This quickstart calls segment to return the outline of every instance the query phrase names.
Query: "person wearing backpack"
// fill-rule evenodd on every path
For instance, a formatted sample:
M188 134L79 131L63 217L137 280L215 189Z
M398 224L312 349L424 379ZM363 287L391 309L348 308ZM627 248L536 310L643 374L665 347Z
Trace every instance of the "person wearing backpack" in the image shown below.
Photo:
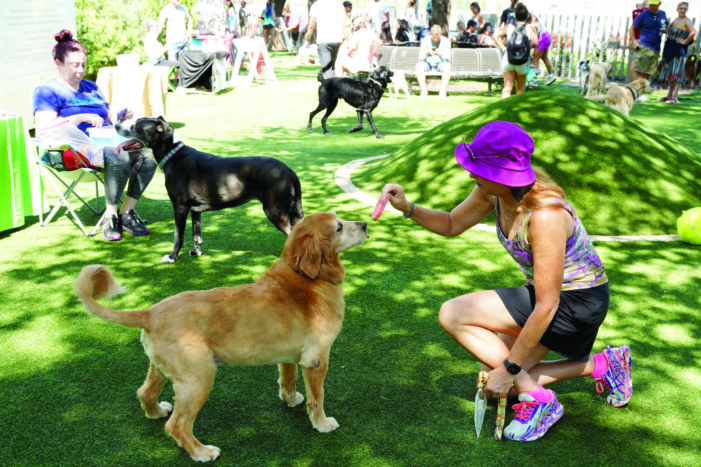
M504 85L501 96L503 98L510 97L515 83L517 94L522 94L525 89L526 78L530 65L530 53L532 48L538 46L538 36L528 22L529 13L527 7L520 2L515 5L514 10L516 24L504 24L494 36L495 43L503 51L502 65L504 80Z

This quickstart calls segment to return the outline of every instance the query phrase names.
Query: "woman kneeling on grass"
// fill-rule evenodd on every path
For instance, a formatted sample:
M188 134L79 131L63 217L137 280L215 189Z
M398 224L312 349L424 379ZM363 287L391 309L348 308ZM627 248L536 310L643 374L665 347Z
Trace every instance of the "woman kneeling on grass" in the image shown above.
M450 212L437 211L417 206L407 200L401 185L387 184L383 189L393 206L430 231L446 236L457 236L486 218L492 211L496 212L497 237L526 275L526 286L475 292L452 299L442 305L438 318L445 331L482 362L489 374L486 390L495 395L507 393L518 395L514 419L504 430L504 436L511 440L528 441L539 439L561 417L563 410L554 393L542 386L575 377L590 376L597 380L597 392L604 392L604 385L609 388L608 403L616 407L624 406L632 396L631 352L627 345L613 349L609 345L603 352L590 356L598 330L607 313L609 302L609 286L603 265L573 207L565 200L564 191L543 173L532 168L530 162L534 146L532 138L518 124L496 120L484 126L469 143L460 144L455 151L455 158L477 184L468 197ZM566 358L555 361L542 361L551 349Z

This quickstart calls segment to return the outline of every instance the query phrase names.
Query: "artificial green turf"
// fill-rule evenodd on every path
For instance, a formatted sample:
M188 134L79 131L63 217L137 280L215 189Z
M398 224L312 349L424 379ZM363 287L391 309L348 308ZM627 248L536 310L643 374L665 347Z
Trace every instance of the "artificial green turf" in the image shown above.
M474 135L487 121L502 120L518 123L533 136L535 147L532 164L543 169L562 187L582 218L586 219L589 232L595 234L616 235L666 234L675 232L675 221L682 211L697 204L701 190L701 157L672 137L638 121L577 95L557 94L550 92L531 92L485 105L450 120L425 133L387 158L362 166L355 177L356 185L370 191L379 191L388 179L403 184L409 196L418 203L447 211L461 202L472 185L469 175L455 160L453 154L455 146L462 143L462 135Z
M678 242L596 242L610 280L613 303L594 348L629 343L633 352L635 393L627 409L614 409L598 398L590 378L571 380L553 386L566 413L541 441L530 443L498 442L489 435L496 408L489 406L481 439L475 441L472 417L477 361L443 333L436 313L446 299L475 290L521 284L523 277L491 232L473 231L456 238L440 238L388 211L377 223L369 220L373 206L358 201L334 184L334 171L349 161L385 153L398 154L434 127L499 100L482 92L451 95L447 101L384 98L375 112L376 123L386 138L378 141L369 130L349 135L345 131L355 125L355 112L342 102L329 120L330 136L322 136L317 116L312 135L305 131L309 111L316 106L316 68L294 67L289 58L277 56L279 83L211 95L169 95L167 116L183 139L197 148L227 156L266 155L282 159L299 174L306 213L332 209L346 219L368 221L371 239L341 256L346 267L344 328L332 348L330 369L326 381L326 412L342 425L330 435L314 432L302 406L290 410L277 396L276 367L220 367L212 393L195 421L195 433L203 443L220 446L223 454L217 464L291 466L343 465L368 466L589 464L700 465L698 421L701 415L694 389L701 383L699 368L701 249ZM25 227L0 234L0 393L0 464L6 465L191 465L190 457L164 432L165 421L145 417L134 394L145 378L148 362L139 342L139 332L88 316L72 294L72 282L83 264L106 263L130 292L104 303L118 309L141 309L177 292L251 282L279 256L285 238L266 219L258 203L203 215L204 256L189 258L190 236L177 264L160 264L159 259L173 247L172 209L159 172L137 207L153 231L149 236L110 243L84 237L64 215L42 229L32 217ZM697 115L701 101L696 93L684 96L677 107L653 102L634 106L629 124L651 128L694 154L701 153L701 141L690 136L688 115ZM530 98L575 96L576 88L558 85L526 94ZM172 388L167 385L162 398L172 401ZM353 181L368 186L366 173ZM616 204L599 206L602 211L614 210ZM450 152L435 157L453 158Z

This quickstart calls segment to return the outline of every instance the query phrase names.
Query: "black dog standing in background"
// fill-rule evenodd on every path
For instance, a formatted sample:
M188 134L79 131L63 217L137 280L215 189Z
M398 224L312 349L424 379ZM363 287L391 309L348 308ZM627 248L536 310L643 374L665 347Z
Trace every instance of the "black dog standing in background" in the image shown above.
M255 199L261 201L266 216L280 231L289 236L296 221L303 217L301 184L295 172L279 160L267 157L235 157L225 158L198 151L180 142L174 142L174 130L163 117L155 118L142 118L127 127L128 122L116 125L117 134L131 140L119 145L120 149L132 150L144 146L152 149L154 157L165 176L165 183L169 197L173 205L175 222L174 245L172 253L163 257L161 262L171 263L176 261L184 242L183 238L188 214L190 212L193 232L193 248L190 252L191 257L202 255L201 213L239 206Z
M335 110L339 99L342 99L357 110L358 126L348 131L352 133L363 129L363 115L365 115L377 139L383 137L377 130L371 113L377 106L393 74L386 65L373 70L366 82L348 78L336 78L320 79L321 83L318 92L319 103L316 109L311 112L307 129L308 133L312 131L312 121L315 115L322 110L327 109L321 120L322 127L324 134L330 134L326 126L326 122L331 113Z

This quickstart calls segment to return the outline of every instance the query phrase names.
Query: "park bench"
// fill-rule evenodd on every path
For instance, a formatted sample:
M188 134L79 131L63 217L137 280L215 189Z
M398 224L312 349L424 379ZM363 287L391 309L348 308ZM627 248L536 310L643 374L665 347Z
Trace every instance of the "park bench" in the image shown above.
M465 80L488 81L488 95L492 95L492 82L503 82L502 59L501 50L491 47L469 48L455 48L451 48L451 80ZM393 46L383 45L380 50L379 66L386 65L394 72L401 71L408 81L416 80L416 65L418 61L420 48L416 46ZM427 72L427 79L441 77L440 73L436 71Z

